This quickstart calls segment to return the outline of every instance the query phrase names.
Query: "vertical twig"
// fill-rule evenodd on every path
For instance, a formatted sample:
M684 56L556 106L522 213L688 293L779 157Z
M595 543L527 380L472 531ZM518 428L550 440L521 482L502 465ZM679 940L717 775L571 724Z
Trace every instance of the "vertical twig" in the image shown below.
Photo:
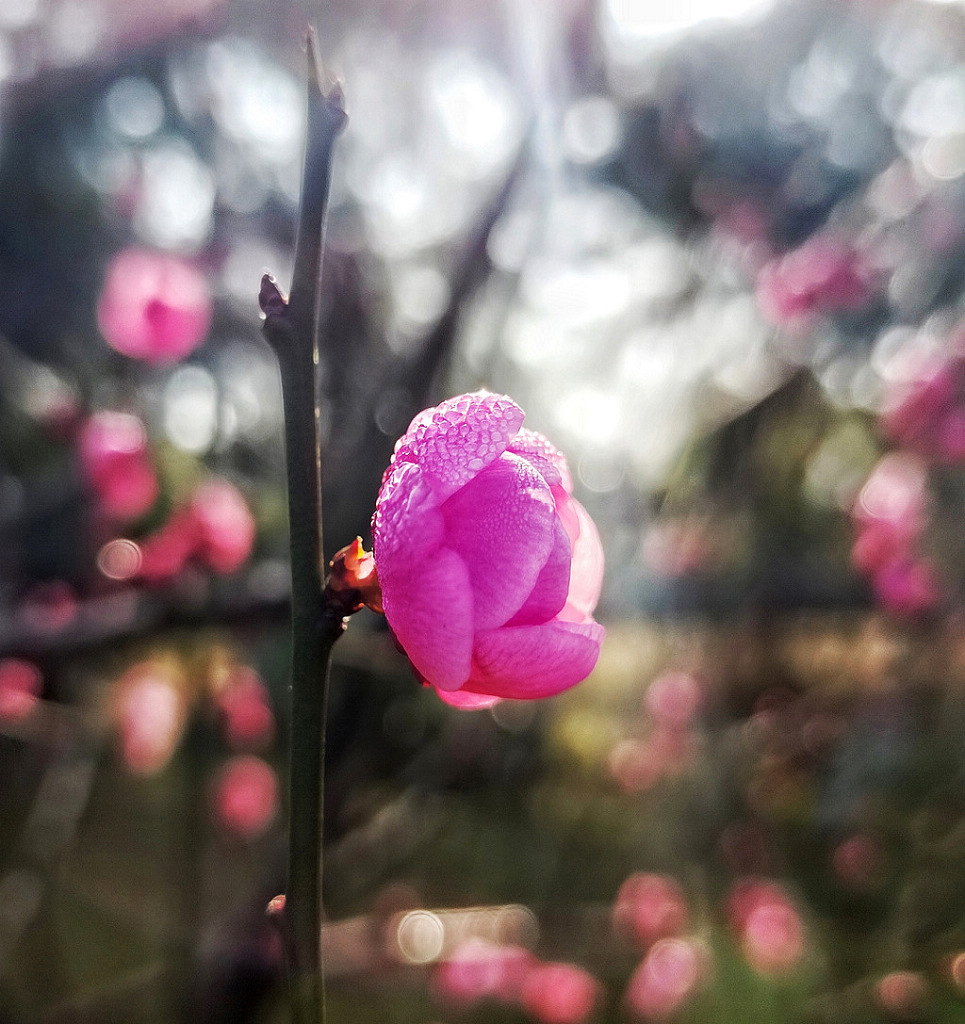
M317 398L318 330L324 226L335 141L346 120L339 86L323 94L313 36L308 37L308 128L291 295L287 302L270 276L263 277L259 300L265 316L264 335L279 359L285 416L292 584L292 696L291 715L288 882L285 911L293 1024L317 1024L324 1020L321 937L321 901L324 744L329 664L332 647L344 628L343 611L324 594L321 504L321 460Z

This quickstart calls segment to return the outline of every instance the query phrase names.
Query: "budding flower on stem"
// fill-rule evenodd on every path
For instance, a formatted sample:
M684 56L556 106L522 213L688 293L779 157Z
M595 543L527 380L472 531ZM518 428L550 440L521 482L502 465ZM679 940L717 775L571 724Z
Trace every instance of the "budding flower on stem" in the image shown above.
M391 629L421 679L434 687L445 702L464 708L488 706L503 698L540 698L558 693L587 678L597 660L605 630L592 617L602 586L603 552L596 526L572 494L572 483L565 457L540 434L522 428L524 412L508 397L482 391L452 398L417 415L399 442L382 482L373 520L374 553L384 610Z

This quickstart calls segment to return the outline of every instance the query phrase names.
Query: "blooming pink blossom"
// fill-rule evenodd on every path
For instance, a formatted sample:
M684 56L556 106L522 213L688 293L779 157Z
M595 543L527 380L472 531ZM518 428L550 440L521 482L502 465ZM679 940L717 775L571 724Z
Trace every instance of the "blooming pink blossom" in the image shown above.
M79 439L79 453L82 466L103 512L112 519L122 521L136 519L149 510L158 496L159 486L148 452L146 431L139 417L124 413L104 411L92 415L82 428Z
M212 315L212 300L205 276L188 262L173 256L130 247L116 255L109 266L97 310L98 323L105 338L114 349L125 355L155 363L173 362L183 358L196 348L208 332Z
M522 428L524 412L506 396L479 392L456 397L419 414L399 442L383 480L373 520L374 552L387 621L420 677L451 703L466 707L492 703L494 698L533 698L553 695L583 680L596 664L604 630L592 617L602 583L604 554L593 521L571 494L572 484L565 459L543 436Z

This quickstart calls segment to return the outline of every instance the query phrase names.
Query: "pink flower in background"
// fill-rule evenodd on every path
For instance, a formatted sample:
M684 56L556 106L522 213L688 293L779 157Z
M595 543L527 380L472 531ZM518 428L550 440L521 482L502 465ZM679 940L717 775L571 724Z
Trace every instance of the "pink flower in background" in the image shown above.
M581 1024L589 1017L600 998L600 986L593 976L578 966L567 963L544 963L532 968L522 986L521 1003L527 1011L544 1024Z
M124 413L104 411L91 416L81 430L79 441L79 455L85 473L104 513L114 520L126 521L138 518L149 510L158 496L158 481L149 457L146 431L139 417Z
M119 724L122 757L130 770L141 775L151 775L161 770L167 763L174 752L183 730L187 714L187 703L183 690L183 680L179 673L164 662L151 660L137 663L130 668L118 684L116 712Z
M173 256L137 248L128 248L117 254L109 266L97 309L98 324L105 338L114 349L125 355L155 363L173 362L185 357L204 340L211 323L212 301L208 284L203 274L188 262Z
M645 706L653 719L659 725L669 729L680 730L687 728L691 723L703 700L703 694L700 682L689 672L670 670L657 677L649 686L645 698Z
M37 704L42 688L43 680L39 669L31 662L16 658L0 659L0 722L16 722L26 717Z
M805 951L805 935L803 922L798 911L786 893L776 884L761 880L746 879L736 883L728 899L727 907L731 925L739 937L743 953L750 964L761 974L779 974L787 971L800 961Z
M523 412L509 397L479 392L456 397L419 414L399 442L383 480L373 520L374 552L385 614L395 635L422 680L434 686L447 702L464 707L486 706L498 698L534 698L554 695L587 677L597 661L604 630L592 617L602 584L603 556L598 533L588 514L571 495L572 485L565 459L543 436L522 428Z
M221 716L226 739L233 749L264 749L275 736L275 720L266 686L256 671L248 666L239 666L231 674L225 686L217 696L216 703Z
M663 938L679 935L687 927L688 911L686 901L680 885L671 877L653 873L634 873L623 882L617 895L613 917L615 926L633 940L647 946Z
M680 938L667 938L655 943L630 979L625 998L626 1005L634 1015L649 1021L659 1021L673 1017L694 993L703 979L707 969L707 956L705 950L693 941Z
M272 768L262 759L252 755L240 755L230 759L222 768L215 781L213 793L214 810L218 821L227 829L241 838L250 840L262 835L273 821L277 812L279 791L277 776Z
M524 981L537 962L532 953L522 947L513 945L499 945L480 939L470 939L460 945L449 958L438 965L433 974L433 987L442 998L454 1004L471 1004L483 999L493 999L510 1003L518 998Z
M256 523L245 498L237 487L227 480L214 477L202 484L188 503L174 510L166 523L140 542L141 559L138 574L149 583L166 583L180 574L193 558L219 574L230 574L241 568L251 554L256 534Z
M814 316L838 310L855 310L866 304L872 293L872 272L863 255L846 240L827 235L815 235L794 250L765 264L761 270L757 282L758 301L763 313L773 322L781 326L792 328L806 325Z
M249 557L254 543L256 528L255 520L244 497L235 485L224 479L214 478L202 485L191 502L190 511L197 529L198 554L207 565L217 572L226 574L236 571Z

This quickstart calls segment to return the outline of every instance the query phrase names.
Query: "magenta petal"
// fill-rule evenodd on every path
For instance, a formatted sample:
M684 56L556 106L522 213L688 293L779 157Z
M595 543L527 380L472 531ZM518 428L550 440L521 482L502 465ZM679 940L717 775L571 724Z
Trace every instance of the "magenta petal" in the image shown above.
M472 587L475 629L490 629L503 624L520 609L532 590L553 546L555 507L550 490L539 473L527 462L517 456L505 454L442 505L441 509L445 522L446 543L462 557L468 569Z
M477 392L451 399L421 413L412 421L407 432L397 443L394 458L398 462L414 462L419 464L441 502L465 485L503 453L519 430L524 418L522 410L507 396Z
M571 563L571 543L559 518L554 519L554 541L552 550L537 579L535 586L524 604L507 624L512 625L538 624L546 622L555 617L563 608L566 603L570 587Z
M575 515L579 524L579 534L574 542L569 589L565 606L559 617L567 621L581 622L591 615L596 606L601 592L604 573L604 556L599 534L594 522L580 503L569 497L569 513Z
M596 663L604 633L603 627L596 622L574 623L555 620L541 625L505 627L476 634L473 656L473 674L464 689L507 698L531 699L554 695L578 683L589 675Z
M465 710L471 710L488 709L501 702L502 698L469 692L463 689L452 691L447 691L436 688L436 692L441 700L447 704Z
M572 481L565 456L540 433L522 427L507 450L525 458L539 471L549 485L561 485L566 492L572 492Z
M473 640L472 609L472 595L467 569L458 554L447 548L441 548L418 566L417 585L411 590L382 586L383 606L389 625L418 673L435 687L446 690L456 690L469 678Z
M385 473L372 523L375 558L381 583L391 587L393 578L399 575L403 583L411 584L410 573L442 543L444 528L436 497L424 479L419 467L411 463L396 463Z

